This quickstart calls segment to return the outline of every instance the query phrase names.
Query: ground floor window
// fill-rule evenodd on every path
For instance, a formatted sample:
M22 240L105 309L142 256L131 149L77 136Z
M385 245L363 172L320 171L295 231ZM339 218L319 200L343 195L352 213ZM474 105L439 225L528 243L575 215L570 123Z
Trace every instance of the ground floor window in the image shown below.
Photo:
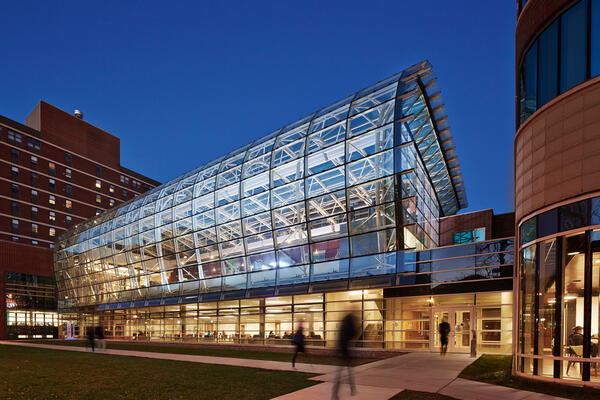
M335 346L342 319L350 312L355 314L360 323L360 334L357 341L358 347L435 351L439 348L438 326L442 319L448 319L452 327L451 334L454 340L450 351L469 352L472 338L476 338L478 351L492 353L510 353L512 340L512 292L496 292L414 297L384 298L382 289L375 289L301 295L199 303L61 315L61 335L65 336L68 323L73 323L75 336L84 336L88 328L102 326L107 337L141 341L241 343L246 344L290 344L293 333L302 325L308 346Z
M517 349L517 373L570 380L600 382L599 322L600 298L600 229L583 229L544 237L521 247L518 267L519 283L519 345ZM538 227L540 231L545 225L541 224L542 218L538 218Z
M55 312L40 311L24 310L9 310L7 313L7 337L10 339L55 338L58 336L58 314Z

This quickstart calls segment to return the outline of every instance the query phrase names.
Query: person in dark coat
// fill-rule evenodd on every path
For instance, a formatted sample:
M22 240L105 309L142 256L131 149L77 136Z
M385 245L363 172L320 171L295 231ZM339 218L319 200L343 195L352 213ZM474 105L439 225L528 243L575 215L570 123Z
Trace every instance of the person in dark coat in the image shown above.
M95 339L94 328L92 327L88 327L87 330L87 334L88 344L92 351L93 353L95 350Z
M440 349L440 353L442 356L446 354L448 345L448 336L450 332L450 326L448 322L444 319L439 325L440 343L441 344Z
M340 397L338 393L341 381L342 371L345 367L348 371L348 375L351 391L351 395L356 395L356 390L352 368L351 361L352 363L352 356L350 348L351 346L351 341L357 336L357 320L353 313L349 313L342 319L338 340L338 351L341 358L341 364L338 369L335 383L333 387L332 399L336 400Z
M106 348L106 344L104 334L104 330L102 326L97 326L95 332L95 336L98 343L98 349L101 350L105 350Z
M292 335L292 342L295 346L295 351L292 360L292 367L295 368L295 364L298 353L302 353L305 354L304 340L303 327L304 326L300 325L297 330L295 334Z
M583 331L583 327L581 326L577 326L572 329L572 333L568 336L568 345L573 346L583 345L584 338L582 333Z

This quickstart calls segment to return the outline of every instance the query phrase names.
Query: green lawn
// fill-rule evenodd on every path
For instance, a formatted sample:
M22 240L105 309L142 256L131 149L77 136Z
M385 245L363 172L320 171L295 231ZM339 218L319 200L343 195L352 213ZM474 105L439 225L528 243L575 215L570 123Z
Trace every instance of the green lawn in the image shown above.
M436 393L423 392L419 391L408 390L404 390L388 400L456 400L455 398Z
M313 385L320 382L307 380L315 374L266 370L249 368L111 355L60 351L4 345L0 345L0 397L7 399L172 399L268 399Z
M107 342L107 348L112 349L129 350L153 352L197 355L222 357L254 359L276 361L291 362L292 354L290 348L290 352L276 352L249 350L240 350L224 348L217 345L209 347L202 347L182 344L172 345L161 345L142 343L117 343ZM341 361L335 356L314 354L309 353L307 354L300 354L296 362L305 363L331 365L338 365ZM37 340L28 342L54 345L85 346L86 342L79 340ZM354 358L352 362L354 366L376 361L376 359L368 358Z
M488 355L483 355L463 370L459 376L461 378L473 380L525 390L548 394L555 396L579 400L585 400L600 399L600 390L596 389L569 386L518 378L511 376L512 356Z

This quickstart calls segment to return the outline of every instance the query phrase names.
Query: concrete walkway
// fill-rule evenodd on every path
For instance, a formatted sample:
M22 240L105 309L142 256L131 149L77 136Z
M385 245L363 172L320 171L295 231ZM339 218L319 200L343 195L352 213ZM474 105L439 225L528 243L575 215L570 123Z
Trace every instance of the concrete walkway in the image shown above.
M525 399L562 400L557 397L457 378L459 373L474 360L466 355L450 354L442 359L438 354L415 352L353 367L357 389L355 396L351 396L346 370L342 376L342 383L339 394L341 399L366 400L386 400L405 389L442 394L462 400L521 400ZM337 373L337 366L297 363L297 370L292 369L290 363L273 361L164 353L109 349L100 354L106 354L203 363L286 371L295 371L321 374L311 379L323 382L323 383L278 397L276 400L305 400L330 398ZM70 351L90 352L83 347L40 344L0 340L0 344L18 346Z
M351 396L346 370L342 376L342 385L339 393L340 399L373 400L385 400L406 389L434 393L439 393L462 400L533 399L550 400L559 398L542 394L520 390L457 378L460 372L474 360L465 355L450 354L443 358L433 353L410 353L405 355L382 360L356 367L354 369L357 392L355 396ZM329 399L331 395L336 376L335 372L313 378L324 383L279 397L275 400Z

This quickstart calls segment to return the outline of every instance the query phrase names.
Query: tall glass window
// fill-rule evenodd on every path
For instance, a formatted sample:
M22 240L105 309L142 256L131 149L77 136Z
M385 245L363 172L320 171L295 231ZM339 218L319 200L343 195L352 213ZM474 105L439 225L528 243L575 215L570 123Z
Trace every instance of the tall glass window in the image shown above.
M554 332L555 332L556 322L555 318L556 296L557 250L557 239L553 238L540 244L539 283L539 290L537 291L539 308L538 331L538 349L537 354L542 355L553 356L554 344L557 343ZM538 365L538 374L553 377L553 360L541 359Z
M524 122L534 111L550 101L559 94L568 90L590 78L600 75L600 0L581 0L555 19L538 37L524 56L520 73L519 111L520 123Z
M537 43L535 43L526 54L521 73L521 90L520 111L521 109L520 122L523 123L536 110L537 106Z
M522 312L521 329L521 352L524 354L534 354L534 340L535 322L534 315L535 311L534 304L535 295L536 253L536 245L531 245L523 250L522 255L521 292L521 308ZM528 373L533 373L533 363L531 359L522 359L521 372Z
M591 287L592 291L591 312L591 321L592 323L591 332L590 357L595 358L600 357L599 353L600 339L599 335L600 333L600 230L593 230L590 235L592 256L592 282ZM596 368L591 376L591 381L600 381L600 376Z
M600 74L600 0L591 0L591 15L590 19L591 23L590 29L591 47L590 61L591 67L591 77L596 76Z
M561 62L560 66L561 76L561 83L560 88L562 93L582 82L586 79L586 75L587 61L586 57L587 49L587 1L581 1L562 15L561 20Z
M570 357L583 357L584 300L585 270L585 251L586 247L585 234L584 232L571 235L563 238L563 255L562 259L563 273L563 310L562 333L562 342L563 356ZM581 375L579 366L572 362L565 362L563 365L562 378L574 378L581 379Z
M543 105L558 95L558 19L540 35L539 40L539 92L539 96L538 101L539 105Z

